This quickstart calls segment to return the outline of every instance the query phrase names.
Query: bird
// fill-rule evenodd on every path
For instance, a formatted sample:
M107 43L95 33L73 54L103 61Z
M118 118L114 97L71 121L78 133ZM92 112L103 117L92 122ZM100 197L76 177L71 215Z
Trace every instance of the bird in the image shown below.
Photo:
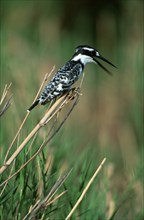
M60 68L48 83L45 87L38 99L31 105L27 111L29 112L39 104L44 105L51 101L51 100L55 100L58 97L71 90L74 83L79 79L82 74L84 70L85 65L88 63L94 63L98 65L109 74L111 74L112 73L99 62L99 59L106 62L107 63L116 68L116 66L102 56L100 54L96 49L90 46L86 45L80 45L75 48L75 51L72 57L65 65Z

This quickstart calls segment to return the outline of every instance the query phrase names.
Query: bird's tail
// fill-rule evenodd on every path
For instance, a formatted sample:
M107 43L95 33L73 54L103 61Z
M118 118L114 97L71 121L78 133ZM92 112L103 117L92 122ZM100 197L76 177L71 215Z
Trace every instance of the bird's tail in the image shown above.
M30 107L27 111L28 112L30 112L33 108L39 104L39 99L37 99Z

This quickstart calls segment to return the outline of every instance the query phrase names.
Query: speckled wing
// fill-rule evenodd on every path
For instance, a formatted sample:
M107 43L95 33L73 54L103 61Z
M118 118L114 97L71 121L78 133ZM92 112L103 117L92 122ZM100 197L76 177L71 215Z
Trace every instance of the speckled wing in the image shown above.
M51 80L45 88L39 99L39 103L40 103L43 105L50 101L58 96L62 95L65 91L69 90L72 85L77 81L79 77L82 72L83 68L81 64L79 63L71 63L71 66L68 62L67 65L66 65L59 70L58 71L56 74Z
M42 105L44 105L50 101L61 95L65 92L69 90L70 90L71 86L78 80L80 76L83 71L84 66L80 63L74 61L70 61L72 62L69 62L60 69L58 71L45 87L40 97L32 104L28 110L29 111L31 111L34 107L40 103Z

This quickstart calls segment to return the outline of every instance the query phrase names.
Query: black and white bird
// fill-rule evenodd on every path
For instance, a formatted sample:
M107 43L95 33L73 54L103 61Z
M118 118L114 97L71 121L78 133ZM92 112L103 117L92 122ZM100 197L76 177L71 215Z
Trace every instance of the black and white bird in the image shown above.
M100 55L98 51L92 47L86 45L82 45L77 47L76 46L75 52L71 59L61 68L60 68L54 76L45 87L41 95L31 106L28 110L28 112L32 110L33 108L39 104L44 105L54 99L62 95L66 92L71 90L72 85L77 81L82 74L85 66L88 63L92 62L96 64L97 64L108 73L112 74L97 60L100 59L106 62L114 67L117 67Z

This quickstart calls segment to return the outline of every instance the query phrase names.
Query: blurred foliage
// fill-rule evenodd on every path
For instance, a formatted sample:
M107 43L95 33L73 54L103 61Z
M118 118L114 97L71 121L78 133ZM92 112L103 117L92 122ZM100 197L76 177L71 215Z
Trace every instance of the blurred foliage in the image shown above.
M109 191L104 192L104 187L101 185L101 190L104 194L99 193L94 204L96 194L91 192L81 208L82 213L88 206L94 210L91 213L91 219L95 217L95 212L99 207L98 201L106 201L105 197L110 197L113 202L118 201L119 196L130 188L134 192L135 196L130 199L133 204L133 208L128 207L128 202L124 203L115 219L131 219L135 216L135 220L142 219L143 196L143 190L142 186L143 178L142 172L144 155L143 148L143 84L143 38L144 40L143 28L144 8L143 1L137 0L128 0L124 1L118 0L103 1L83 0L51 0L45 1L1 0L0 5L1 30L0 37L1 42L0 55L1 60L0 83L0 93L1 95L5 85L12 82L11 91L13 95L13 103L11 107L2 118L0 123L1 129L0 139L1 145L0 153L2 162L6 151L21 123L26 113L26 109L30 106L46 72L50 71L55 64L56 66L55 71L64 64L72 56L74 49L77 45L86 44L97 48L100 53L109 60L113 62L118 68L117 70L107 66L113 73L112 77L108 76L98 67L92 64L87 66L85 70L85 74L80 101L76 108L58 137L52 144L54 161L52 170L52 174L59 169L63 169L64 164L68 168L75 165L81 170L84 165L84 161L88 161L87 166L92 161L90 168L90 174L96 165L94 160L99 161L99 158L106 156L108 165L113 167L114 171L109 185ZM30 121L21 135L19 141L23 140L23 135L27 134L43 115L45 108L40 106L32 112ZM101 204L96 219L104 219L105 208L105 204ZM75 171L69 184L74 184L78 175L78 170ZM76 200L76 192L72 194L74 200ZM48 132L43 130L42 137ZM13 188L13 193L20 188ZM28 174L31 175L31 168L29 168ZM65 217L65 212L60 214ZM29 201L26 209L30 206ZM104 181L107 179L105 174Z

